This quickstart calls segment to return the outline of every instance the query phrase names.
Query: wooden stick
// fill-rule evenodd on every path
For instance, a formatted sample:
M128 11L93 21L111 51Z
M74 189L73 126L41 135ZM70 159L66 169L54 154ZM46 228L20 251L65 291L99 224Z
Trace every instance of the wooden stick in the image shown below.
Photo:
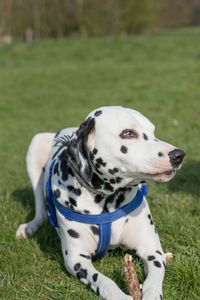
M124 258L124 272L128 287L128 291L131 296L133 296L133 299L136 300L141 300L141 292L137 276L132 260L132 256L128 254L126 254Z
M124 257L124 272L128 288L128 291L131 296L133 296L133 299L136 300L141 300L141 289L138 280L137 275L135 270L134 265L132 261L132 256L128 254L127 253ZM166 262L172 261L171 260L173 259L173 255L171 252L167 252L166 254L165 252Z

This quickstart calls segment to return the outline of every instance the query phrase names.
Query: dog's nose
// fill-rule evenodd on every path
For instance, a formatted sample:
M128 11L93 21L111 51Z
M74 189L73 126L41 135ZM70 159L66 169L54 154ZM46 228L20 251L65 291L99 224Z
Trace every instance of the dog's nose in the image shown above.
M185 152L183 150L179 149L175 149L171 151L168 154L170 158L171 165L174 167L178 167L182 162L185 155Z

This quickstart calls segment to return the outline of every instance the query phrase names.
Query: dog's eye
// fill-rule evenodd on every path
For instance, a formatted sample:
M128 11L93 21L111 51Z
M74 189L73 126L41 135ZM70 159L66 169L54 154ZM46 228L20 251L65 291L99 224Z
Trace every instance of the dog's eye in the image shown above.
M138 138L139 136L138 132L132 129L126 129L124 130L120 133L120 137L123 139L127 139Z

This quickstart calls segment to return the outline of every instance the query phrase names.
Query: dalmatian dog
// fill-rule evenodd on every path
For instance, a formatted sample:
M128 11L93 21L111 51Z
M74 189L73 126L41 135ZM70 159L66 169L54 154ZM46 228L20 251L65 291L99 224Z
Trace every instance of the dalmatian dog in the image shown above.
M127 108L115 106L109 106L96 109L89 114L79 128L68 128L56 133L41 133L34 136L28 150L26 159L28 173L33 189L35 200L35 218L28 223L20 225L16 233L17 238L24 238L33 235L49 214L50 209L46 203L47 193L46 183L50 182L51 192L58 206L54 207L57 225L56 229L60 237L64 263L68 271L82 282L90 287L103 299L116 300L128 300L133 298L124 293L113 281L96 270L92 263L92 259L95 255L100 237L100 227L95 223L83 223L67 218L62 214L62 209L74 214L79 218L83 216L106 215L112 214L130 204L146 181L151 180L158 182L168 182L180 167L185 155L184 151L156 138L154 134L155 127L147 118L137 111ZM110 227L110 237L108 249L113 249L120 247L134 251L143 260L146 277L143 285L142 294L142 300L162 300L162 284L164 276L166 259L155 227L149 207L144 195L142 195L142 201L134 210L113 221Z

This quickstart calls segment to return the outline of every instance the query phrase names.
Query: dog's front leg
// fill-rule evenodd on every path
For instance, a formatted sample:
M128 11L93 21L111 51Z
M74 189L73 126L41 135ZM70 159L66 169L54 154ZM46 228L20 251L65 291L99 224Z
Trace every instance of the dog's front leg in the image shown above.
M163 299L162 292L162 283L164 278L165 270L165 256L161 248L162 247L148 247L146 243L146 247L142 247L142 246L138 248L137 255L141 257L144 263L145 268L146 278L143 285L142 294L142 300L161 300Z
M162 284L164 277L165 271L165 267L166 259L161 246L158 234L157 233L147 203L146 203L139 214L135 214L134 216L129 218L124 231L122 244L126 247L130 249L135 249L138 256L141 257L144 263L144 266L146 278L143 285L142 296L142 300L162 300Z
M62 244L62 249L64 260L65 266L69 273L70 273L76 277L82 282L93 289L97 295L101 296L103 299L112 300L129 300L133 299L132 297L127 295L123 293L117 285L113 281L96 270L92 263L90 254L84 251L77 247L69 249L69 243L67 249L66 248L67 245ZM79 249L79 251L76 250Z
M134 247L136 250L136 254L142 259L144 263L144 267L146 278L143 284L142 293L142 300L161 300L163 299L162 292L162 285L164 277L165 271L165 267L166 259L162 249L159 242L158 243L157 239L148 241L148 236L143 243L141 243Z

